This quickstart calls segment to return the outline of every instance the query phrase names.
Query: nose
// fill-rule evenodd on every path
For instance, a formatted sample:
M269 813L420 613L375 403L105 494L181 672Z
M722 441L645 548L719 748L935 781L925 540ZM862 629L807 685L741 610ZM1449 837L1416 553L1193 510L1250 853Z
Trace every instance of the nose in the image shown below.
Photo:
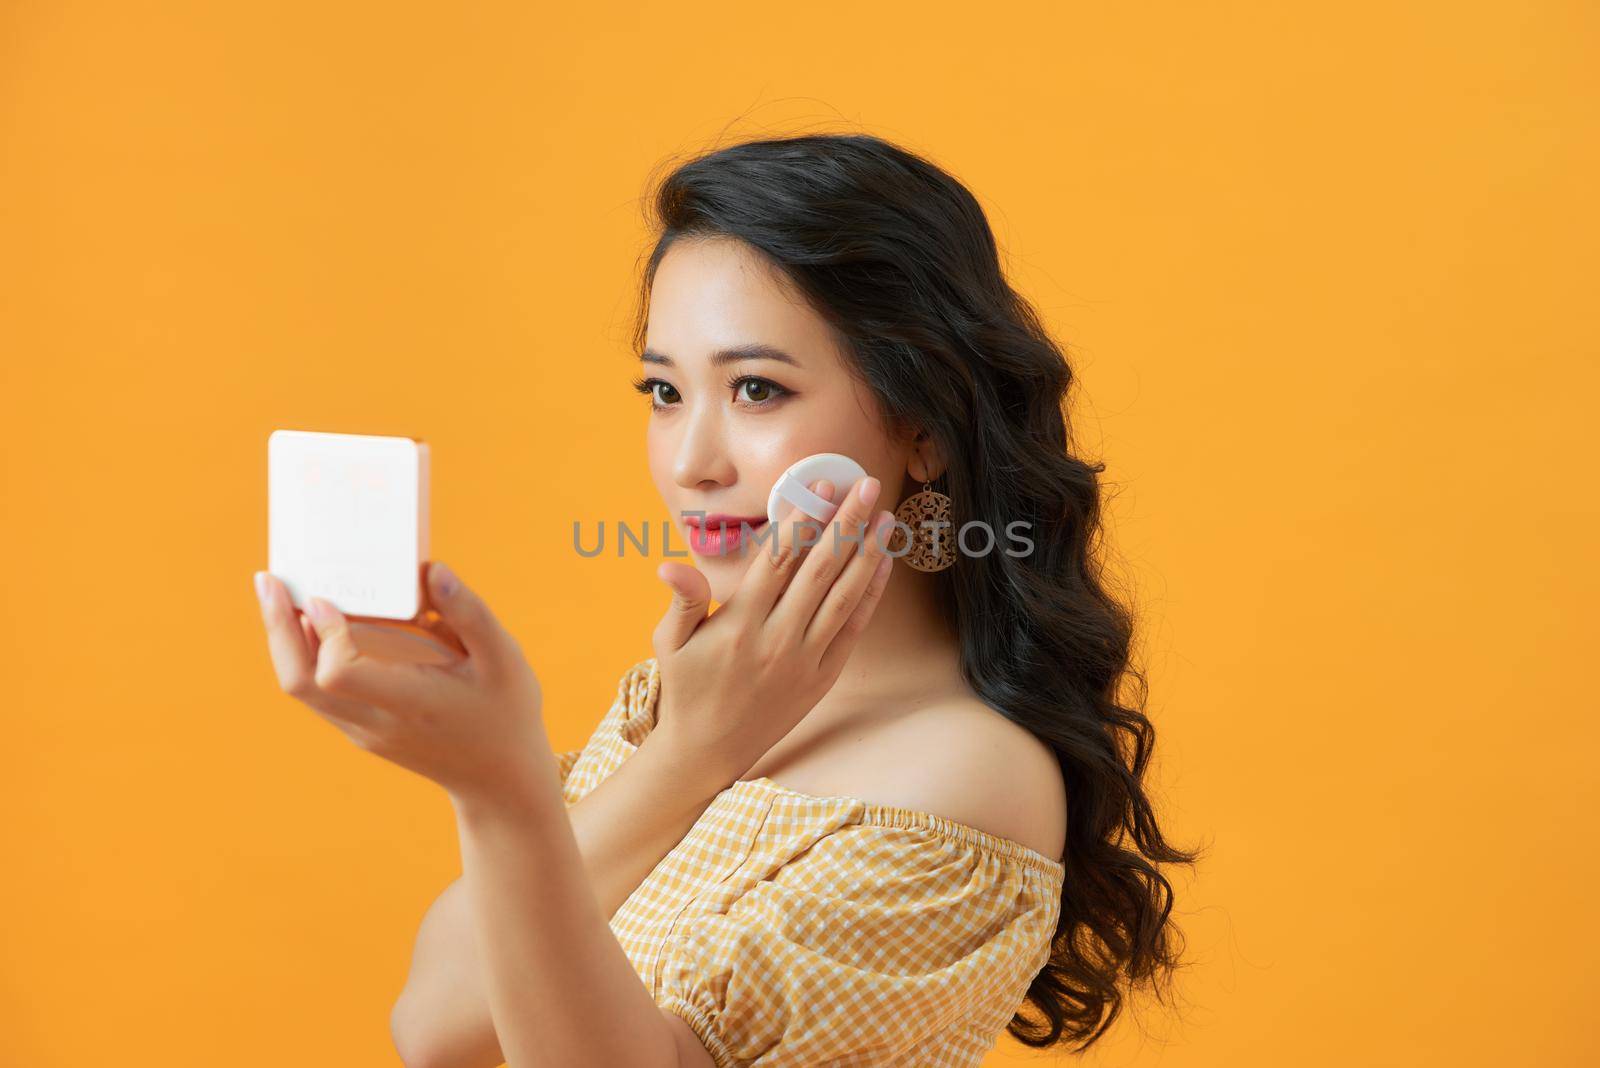
M688 489L703 489L711 485L728 485L734 481L735 466L727 450L720 413L712 406L687 413L683 436L678 443L673 465L673 476L679 486Z

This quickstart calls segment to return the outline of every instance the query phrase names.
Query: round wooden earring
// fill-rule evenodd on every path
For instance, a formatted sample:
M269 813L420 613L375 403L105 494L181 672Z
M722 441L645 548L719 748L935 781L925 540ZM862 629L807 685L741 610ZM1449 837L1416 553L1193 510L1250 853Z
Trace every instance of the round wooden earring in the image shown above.
M951 497L933 490L929 482L923 481L923 490L906 498L895 510L896 525L887 545L889 552L898 560L920 571L935 572L944 570L956 561L956 532L951 521ZM909 528L911 549L901 554L908 542L907 533Z

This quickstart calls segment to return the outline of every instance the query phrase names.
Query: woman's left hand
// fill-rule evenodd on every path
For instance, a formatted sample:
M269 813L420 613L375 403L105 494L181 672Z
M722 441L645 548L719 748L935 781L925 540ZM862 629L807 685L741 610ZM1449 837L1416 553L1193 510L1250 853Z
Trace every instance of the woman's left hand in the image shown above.
M442 564L431 561L426 574L432 605L468 653L444 665L377 660L358 651L345 616L325 601L313 597L308 605L309 626L304 625L280 579L260 572L261 608L274 666L282 689L326 718L362 748L438 783L455 800L525 796L538 771L537 758L552 759L542 722L540 686L518 643L500 624L483 601Z

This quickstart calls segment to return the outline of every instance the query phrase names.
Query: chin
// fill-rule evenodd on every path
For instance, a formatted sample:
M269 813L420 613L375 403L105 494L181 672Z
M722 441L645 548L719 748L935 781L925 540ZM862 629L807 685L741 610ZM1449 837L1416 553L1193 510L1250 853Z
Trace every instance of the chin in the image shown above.
M750 560L747 556L721 557L700 557L691 555L690 562L707 577L712 599L719 604L725 602L735 592Z

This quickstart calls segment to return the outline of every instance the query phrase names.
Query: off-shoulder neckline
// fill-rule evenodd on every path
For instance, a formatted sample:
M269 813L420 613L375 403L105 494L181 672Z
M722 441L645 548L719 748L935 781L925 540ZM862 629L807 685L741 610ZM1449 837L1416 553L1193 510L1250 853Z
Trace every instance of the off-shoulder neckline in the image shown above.
M1016 840L928 811L868 801L848 795L821 795L806 793L781 784L766 775L736 781L730 787L751 786L809 802L844 803L857 807L863 813L863 821L872 825L930 830L1040 870L1047 874L1064 877L1065 866L1063 861L1053 859Z
M1065 864L1015 840L932 812L864 800L853 796L809 794L781 784L766 775L748 779L736 780L729 789L748 786L810 802L843 802L857 807L862 813L864 822L879 826L925 829L1011 859L1056 878L1065 878ZM645 693L641 701L644 720L650 729L654 729L660 678L659 659L653 656L636 663L629 674L645 669ZM632 709L624 705L622 724L632 721ZM618 738L631 749L636 747L619 733Z

